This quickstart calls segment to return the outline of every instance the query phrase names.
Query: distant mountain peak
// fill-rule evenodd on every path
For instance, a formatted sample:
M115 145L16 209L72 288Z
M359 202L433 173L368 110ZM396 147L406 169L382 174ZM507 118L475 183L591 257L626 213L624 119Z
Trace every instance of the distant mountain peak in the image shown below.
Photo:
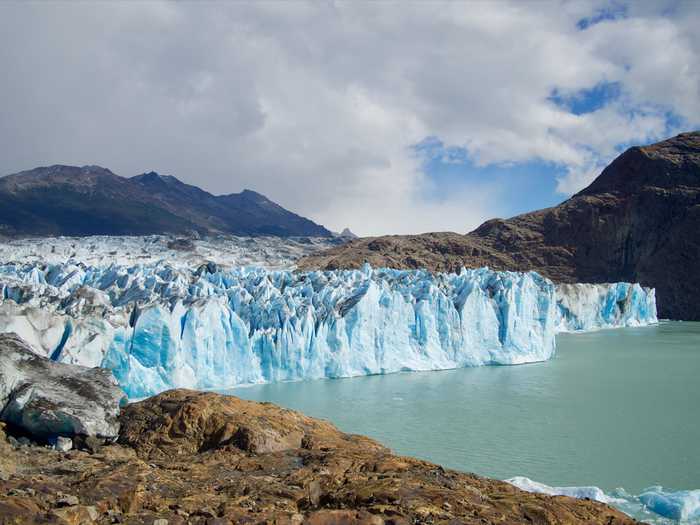
M700 131L684 133L650 145L631 147L614 160L588 187L581 191L578 195L590 195L598 193L612 192L630 195L638 192L645 187L673 188L679 186L700 186Z
M133 178L141 177L143 179L157 179L162 180L163 178L158 172L154 171L150 171L134 177Z
M215 234L290 236L332 236L327 229L278 205L260 193L247 189L235 194L216 196L195 186L187 184L170 175L162 175L153 170L130 178L121 177L100 166L81 166L54 165L26 171L0 178L0 235L10 236L69 235L135 235L159 233L188 233L193 231Z
M150 171L142 174L131 177L131 180L136 181L142 183L163 183L166 179L158 173L154 171Z
M107 172L112 174L114 173L110 170L101 166L97 165L85 165L81 167L81 171L82 170L86 172ZM72 168L72 166L66 165L58 165L62 168Z
M247 189L243 189L238 195L244 196L247 197L259 198L268 199L265 196L253 190Z
M350 229L346 227L340 233L334 232L333 233L334 237L342 239L348 239L348 240L360 238L355 234L350 230Z
M144 183L149 182L155 182L176 183L185 184L174 176L170 175L164 175L159 173L155 171L150 171L142 174L131 177L130 179Z

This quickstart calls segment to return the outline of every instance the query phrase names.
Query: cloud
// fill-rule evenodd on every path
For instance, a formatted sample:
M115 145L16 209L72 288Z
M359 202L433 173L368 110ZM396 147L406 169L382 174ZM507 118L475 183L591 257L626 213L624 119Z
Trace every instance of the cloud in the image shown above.
M674 4L566 2L544 5L518 2L450 3L198 3L142 2L88 3L0 3L0 65L5 79L0 85L0 172L7 173L50 163L101 164L125 176L155 169L219 193L255 188L279 203L337 230L349 226L361 234L400 233L448 229L464 232L503 210L501 182L454 182L449 192L434 192L433 181L413 146L435 136L446 146L465 151L475 167L538 161L563 168L557 188L567 194L582 188L626 144L662 138L680 126L697 126L700 113L700 10L695 3ZM552 100L552 92L576 98L600 85L615 85L615 95L586 113Z

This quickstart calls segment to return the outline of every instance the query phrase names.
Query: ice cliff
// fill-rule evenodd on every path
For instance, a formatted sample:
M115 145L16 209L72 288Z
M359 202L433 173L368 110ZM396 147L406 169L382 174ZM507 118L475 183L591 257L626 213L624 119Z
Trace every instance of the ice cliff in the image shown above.
M595 486L583 487L553 487L532 480L526 477L514 477L506 481L525 491L553 495L561 495L579 498L591 499L614 506L629 515L646 523L663 525L680 523L688 525L700 524L700 490L685 490L675 491L665 490L660 486L655 486L644 489L640 495L629 494L623 489L618 488L610 494L606 494L603 490Z
M556 288L556 292L558 311L558 331L588 331L603 328L610 328L626 326L643 326L657 321L655 290L641 287L640 285L621 282L610 284L559 284Z
M372 269L299 273L251 268L220 270L213 265L191 269L156 262L143 265L17 264L0 265L0 332L14 331L56 361L110 368L130 397L143 397L173 387L212 389L253 383L388 373L405 370L433 370L484 365L515 364L547 360L554 354L556 331L642 325L657 321L654 292L631 284L557 286L535 273L495 272L487 269L465 270L458 274L432 274L428 272Z
M565 332L571 332L595 330L601 328L613 328L621 326L643 326L657 321L656 316L656 294L653 288L642 288L639 284L621 283L611 284L557 284L557 303L559 318L558 331Z

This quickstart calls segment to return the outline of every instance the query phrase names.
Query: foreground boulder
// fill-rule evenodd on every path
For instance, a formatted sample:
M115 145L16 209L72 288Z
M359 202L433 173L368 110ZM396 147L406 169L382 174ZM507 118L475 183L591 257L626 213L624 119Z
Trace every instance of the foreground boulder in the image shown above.
M247 453L258 454L324 447L342 448L351 444L361 446L368 451L388 451L384 447L369 439L361 436L351 436L341 433L330 423L309 417L297 412L270 404L247 401L235 397L210 393L182 389L168 391L140 402L128 405L122 412L119 442L136 450L141 457L152 458L181 456L190 457L201 452L234 448Z
M120 407L126 404L126 397L108 370L58 363L36 354L31 349L23 340L14 334L0 334L0 419L37 439L45 439L56 436L67 436L94 437L110 440L117 439L119 428L118 418Z

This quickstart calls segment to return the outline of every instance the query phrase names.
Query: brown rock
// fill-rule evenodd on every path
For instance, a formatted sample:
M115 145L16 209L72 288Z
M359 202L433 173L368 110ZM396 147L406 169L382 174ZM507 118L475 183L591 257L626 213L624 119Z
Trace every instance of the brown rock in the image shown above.
M306 518L304 522L307 525L384 525L384 520L365 511L337 510L322 510L313 513Z
M84 449L92 453L98 453L101 449L105 441L101 439L94 436L88 436L82 437L82 440L80 440L79 446Z
M40 515L41 509L36 503L28 498L8 495L4 496L0 495L0 521L3 525L18 524L27 524L34 523L36 518Z
M319 505L321 497L321 488L320 484L317 480L313 480L308 483L306 489L308 502L311 507L316 507Z
M56 507L63 507L76 506L80 504L79 498L73 495L60 495L56 501Z
M5 432L5 424L0 421L0 481L7 481L17 471L17 465L13 460L14 454L13 456L14 449L7 439L7 436Z
M86 525L95 523L95 513L89 507L83 506L74 506L70 507L56 509L51 512L51 516L57 519L61 524L70 525Z
M250 402L233 397L201 392L179 390L166 392L154 398L129 405L123 412L121 419L120 443L132 446L142 455L186 455L233 446L245 452L260 454L302 448L302 440L313 441L315 437L337 433L332 425L273 405ZM384 448L373 442L371 447Z

